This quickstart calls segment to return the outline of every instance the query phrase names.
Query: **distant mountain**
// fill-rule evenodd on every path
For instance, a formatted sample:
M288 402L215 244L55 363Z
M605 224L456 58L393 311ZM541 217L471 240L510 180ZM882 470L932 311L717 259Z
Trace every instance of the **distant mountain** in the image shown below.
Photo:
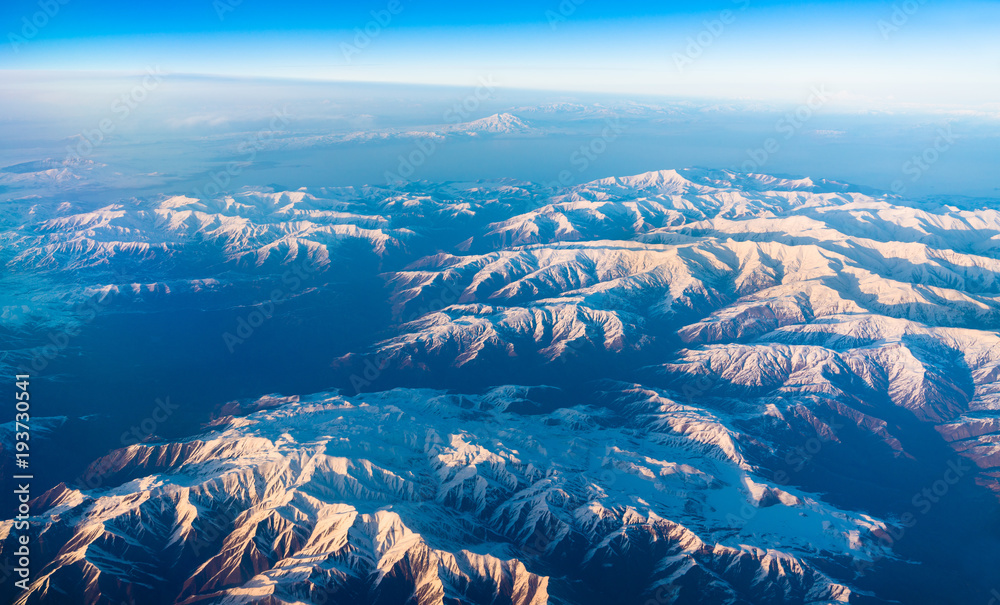
M10 199L26 199L37 195L56 196L86 188L111 188L124 189L147 185L161 185L164 181L164 175L155 173L125 175L109 165L87 159L70 146L65 157L61 159L49 158L21 163L0 168L0 195L4 196L5 203Z
M352 132L302 136L278 137L260 144L261 148L270 150L281 149L300 149L332 145L385 142L404 140L431 140L442 142L451 138L487 135L491 136L524 135L542 132L526 121L510 113L501 113L466 122L429 124L411 128L387 128Z
M528 132L533 128L528 123L514 115L507 113L501 113L454 126L454 130L459 131L477 133L500 134L520 134Z

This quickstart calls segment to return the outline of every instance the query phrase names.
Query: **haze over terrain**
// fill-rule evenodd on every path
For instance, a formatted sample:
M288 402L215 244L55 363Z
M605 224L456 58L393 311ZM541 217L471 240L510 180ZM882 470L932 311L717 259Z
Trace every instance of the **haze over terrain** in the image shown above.
M223 80L157 73L113 77L96 82L66 73L52 81L17 75L4 84L19 93L0 98L0 108L8 117L0 157L6 168L0 182L5 191L23 190L33 183L9 166L45 159L59 162L84 160L107 165L112 174L121 173L116 182L72 177L83 190L129 185L145 192L191 194L216 181L226 191L244 186L355 186L386 183L387 174L436 181L510 177L545 183L566 184L672 166L697 166L832 178L918 197L938 194L995 197L997 186L989 177L997 159L998 121L990 114L965 112L859 111L844 107L833 88L820 84L803 88L795 102L709 100L514 91L489 74L469 79L467 86L439 87L233 79ZM460 125L497 114L511 115L521 123L518 129L459 137ZM50 93L56 86L78 92L70 97ZM427 134L434 140L422 151L416 143Z

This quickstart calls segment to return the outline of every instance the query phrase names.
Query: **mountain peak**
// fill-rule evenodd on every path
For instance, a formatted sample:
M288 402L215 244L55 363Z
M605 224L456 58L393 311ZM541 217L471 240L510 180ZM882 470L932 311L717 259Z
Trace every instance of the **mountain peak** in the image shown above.
M530 124L513 114L504 112L495 114L463 124L461 129L469 131L498 134L523 133L531 130Z

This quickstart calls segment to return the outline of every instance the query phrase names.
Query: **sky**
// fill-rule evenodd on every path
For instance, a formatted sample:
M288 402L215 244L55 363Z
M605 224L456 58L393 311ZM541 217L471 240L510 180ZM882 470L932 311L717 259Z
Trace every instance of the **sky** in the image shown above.
M844 106L1000 111L1000 35L1000 3L920 0L798 3L757 0L690 2L641 2L637 0L570 0L457 3L428 0L392 0L349 2L265 2L261 0L174 0L168 3L71 0L5 0L0 6L0 93L13 72L49 71L139 73L154 67L169 73L326 80L466 85L485 77L509 88L604 92L652 96L803 101L816 86L827 87Z

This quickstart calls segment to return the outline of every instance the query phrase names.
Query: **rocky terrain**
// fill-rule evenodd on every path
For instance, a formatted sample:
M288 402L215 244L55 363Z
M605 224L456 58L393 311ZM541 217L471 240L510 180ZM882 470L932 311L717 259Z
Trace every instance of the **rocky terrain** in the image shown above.
M342 293L347 309L378 308L377 329L346 351L324 342L302 352L329 369L329 387L247 398L195 415L205 426L169 437L152 432L136 442L108 444L79 481L67 476L34 502L38 573L16 603L679 603L987 603L1000 574L1000 211L963 204L909 200L832 182L691 169L600 180L561 189L514 181L289 191L252 190L212 199L162 196L103 204L22 199L0 220L1 330L8 337L0 366L29 367L49 332L87 323L74 308L89 300L108 315L154 320L163 309L183 306L199 313L263 308L278 295L302 303L274 311L315 328L355 321L316 304L318 293ZM0 552L12 551L11 520L0 523ZM498 116L482 132L517 124Z

